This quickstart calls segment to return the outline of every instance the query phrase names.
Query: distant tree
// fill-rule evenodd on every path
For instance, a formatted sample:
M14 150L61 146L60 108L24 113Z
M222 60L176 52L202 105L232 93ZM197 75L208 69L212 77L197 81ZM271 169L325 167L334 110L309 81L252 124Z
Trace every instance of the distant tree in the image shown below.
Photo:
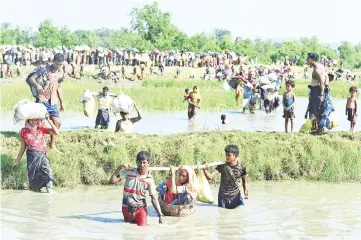
M40 25L38 29L38 32L35 37L35 46L39 46L51 48L57 47L61 45L61 37L58 28L52 24L53 23L49 20L44 20Z
M93 31L81 30L76 30L74 33L74 34L78 39L77 41L79 45L86 45L94 48L99 46L99 38L97 34Z
M171 16L169 12L164 12L164 13L160 10L157 2L150 5L146 5L142 8L134 8L131 13L132 18L131 25L133 30L139 33L142 38L157 47L169 47L169 43L173 41L168 41L168 38L175 38L178 34L178 29L171 24Z
M345 66L348 67L355 67L357 64L356 59L357 61L357 52L356 50L350 42L342 42L340 46L339 45L338 50L340 53L340 57L345 60Z
M62 27L59 32L60 41L60 45L63 46L68 47L66 48L71 48L79 44L79 40L75 34L70 31L67 27Z

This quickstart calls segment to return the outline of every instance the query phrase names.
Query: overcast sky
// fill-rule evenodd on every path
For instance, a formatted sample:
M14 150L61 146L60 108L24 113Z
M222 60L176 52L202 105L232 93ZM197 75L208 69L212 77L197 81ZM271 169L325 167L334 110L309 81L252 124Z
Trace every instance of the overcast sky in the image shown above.
M316 36L323 42L332 44L343 41L349 41L355 43L361 42L361 33L360 29L361 19L358 15L361 9L361 0L334 0L330 1L322 0L203 0L158 0L161 10L170 12L172 16L172 22L182 31L190 35L201 32L210 32L216 28L225 28L231 30L233 37L240 36L244 38L258 38L280 40L298 39L302 37ZM132 7L140 7L145 4L154 2L150 0L63 0L59 1L39 0L2 0L2 8L0 16L0 22L7 22L24 27L36 28L40 22L46 19L50 19L58 26L67 25L71 30L82 29L98 29L103 27L114 29L130 26L130 14Z

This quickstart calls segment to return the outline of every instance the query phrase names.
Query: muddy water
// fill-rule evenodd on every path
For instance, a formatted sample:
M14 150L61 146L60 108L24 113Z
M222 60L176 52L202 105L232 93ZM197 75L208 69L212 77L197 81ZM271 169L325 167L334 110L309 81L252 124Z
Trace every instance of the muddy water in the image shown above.
M121 207L122 187L92 187L85 189L69 190L59 189L57 194L52 195L22 191L11 191L3 190L1 194L1 239L198 239L327 239L358 239L361 233L361 184L344 183L340 184L291 182L258 182L250 184L249 189L250 199L246 200L246 206L231 210L221 209L213 205L197 203L195 214L184 218L178 218L166 217L164 225L159 225L155 210L149 205L150 216L147 227L139 227L123 222ZM214 194L216 200L216 193L215 189Z
M219 112L200 112L195 120L188 121L186 110L181 112L159 112L143 113L143 119L134 125L134 132L142 134L157 134L161 135L188 132L211 130L232 130L255 131L271 131L284 132L284 127L283 110L281 106L278 109L270 114L266 114L265 111L258 111L254 114L247 113L245 114L240 113L240 109L234 110L227 110ZM90 128L94 127L95 119L90 119L84 116L83 113L71 113L63 112L61 116L63 124L61 130L73 130ZM334 103L336 110L336 114L339 119L339 126L333 131L349 131L350 125L345 114L345 100L334 99ZM305 121L304 116L306 107L308 103L308 98L297 97L296 101L295 112L296 116L295 121L295 131L298 131ZM18 130L23 126L19 124L14 125L12 121L12 114L9 113L2 116L1 123L1 131ZM109 127L109 131L114 131L115 127L115 122L120 118L119 115L115 117L111 112L111 118ZM232 122L228 125L222 125L220 118L221 114L227 114L227 119ZM357 124L355 129L361 132L361 124Z

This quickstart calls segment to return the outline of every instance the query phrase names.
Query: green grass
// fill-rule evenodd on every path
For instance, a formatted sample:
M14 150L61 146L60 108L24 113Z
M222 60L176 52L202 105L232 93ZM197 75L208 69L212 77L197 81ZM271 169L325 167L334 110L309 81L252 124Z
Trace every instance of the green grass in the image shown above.
M221 89L222 83L214 80L210 81L190 80L184 80L167 78L162 80L147 80L137 85L125 79L127 87L121 87L109 84L110 92L116 93L123 92L131 96L137 103L142 111L167 111L184 110L187 104L183 102L184 88L191 88L197 84L201 92L202 97L201 106L202 111L213 111L225 109L232 109L240 107L235 100L235 93L232 91L226 92ZM105 84L100 84L93 81L82 81L78 82L70 81L63 82L63 93L66 111L82 111L82 105L77 101L84 89L89 89L93 91L100 91ZM24 83L9 83L1 86L1 113L12 110L18 101L25 98L32 100L33 98L30 92L28 85ZM349 96L348 90L351 84L343 82L331 83L331 95L334 97L344 98ZM297 96L308 97L308 87L309 81L301 80L296 80L296 87L294 90ZM281 88L281 93L284 91ZM357 86L361 88L360 84Z
M183 110L188 106L183 102L184 88L176 87L144 87L124 88L109 86L111 92L116 93L123 92L131 97L143 111L166 111ZM202 110L212 110L237 108L238 106L235 100L235 94L232 92L225 92L219 88L207 88L203 92L201 86L200 89L202 96L202 102L201 106ZM69 81L62 84L65 107L67 111L83 111L82 109L83 105L77 101L85 89L89 89L92 91L101 91L103 85L94 83L84 83L84 84L69 82ZM25 98L32 100L33 98L30 92L28 85L24 84L8 84L1 87L1 110L3 113L13 109L17 102ZM193 81L188 87L193 87L194 83Z
M240 148L240 159L246 165L251 180L276 180L287 179L337 182L342 181L352 181L361 182L361 133L356 133L352 139L349 133L331 133L320 136L311 136L307 134L263 133L252 133L237 131L222 132L218 131L165 136L143 135L122 135L101 131L88 130L84 131L62 132L58 139L57 146L62 154L52 151L48 154L55 177L55 186L66 187L75 187L81 184L92 185L107 184L112 173L119 164L128 163L135 166L135 157L138 151L147 150L152 154L152 166L164 166L201 163L205 160L212 161L218 161L224 158L224 147L229 144L238 144ZM26 161L25 156L16 168L12 168L12 162L16 157L20 147L19 137L17 133L9 132L3 132L0 136L2 151L1 164L2 188L22 189L27 188L27 181ZM163 174L155 174L157 183L166 176Z

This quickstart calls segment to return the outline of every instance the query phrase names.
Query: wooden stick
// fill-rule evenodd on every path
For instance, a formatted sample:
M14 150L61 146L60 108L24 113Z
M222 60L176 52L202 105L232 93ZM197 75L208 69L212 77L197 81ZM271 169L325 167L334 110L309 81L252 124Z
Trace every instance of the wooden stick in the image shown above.
M172 169L169 167L148 167L149 170L154 171L169 171ZM208 167L221 165L226 163L224 162L213 162L208 164ZM192 165L194 166L189 166L195 169L198 168L203 168L207 166L204 165ZM176 170L180 169L178 168L180 167L175 167Z

